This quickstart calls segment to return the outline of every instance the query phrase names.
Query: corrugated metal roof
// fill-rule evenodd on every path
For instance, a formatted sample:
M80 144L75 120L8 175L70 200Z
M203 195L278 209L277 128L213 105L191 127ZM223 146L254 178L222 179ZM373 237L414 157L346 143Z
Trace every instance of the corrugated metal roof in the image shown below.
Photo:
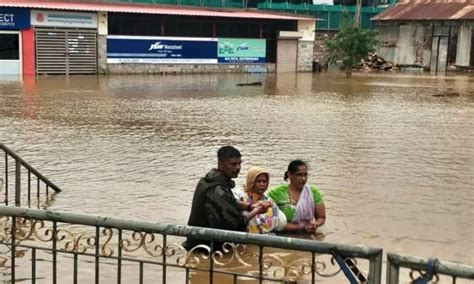
M0 0L0 6L11 7L41 9L52 9L61 10L84 11L107 12L129 13L152 14L174 15L191 16L221 17L240 18L265 19L276 20L315 20L315 18L308 16L290 15L281 13L257 11L251 11L240 9L231 9L193 8L178 6L151 4L112 3L96 3L48 1L20 0L8 1L10 0Z
M474 20L474 0L413 0L411 1L403 1L375 16L371 19L378 21L399 21L422 20Z

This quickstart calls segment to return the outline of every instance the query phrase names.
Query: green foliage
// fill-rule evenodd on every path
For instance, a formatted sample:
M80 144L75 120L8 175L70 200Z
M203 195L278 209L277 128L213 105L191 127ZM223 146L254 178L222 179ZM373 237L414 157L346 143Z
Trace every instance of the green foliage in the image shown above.
M349 20L344 20L339 31L333 39L328 40L326 44L329 52L329 60L333 63L340 60L342 61L342 67L346 70L346 74L350 75L352 68L354 67L364 58L370 53L375 51L375 47L379 42L378 31L372 30L367 30L363 29L359 26L354 26L353 21Z

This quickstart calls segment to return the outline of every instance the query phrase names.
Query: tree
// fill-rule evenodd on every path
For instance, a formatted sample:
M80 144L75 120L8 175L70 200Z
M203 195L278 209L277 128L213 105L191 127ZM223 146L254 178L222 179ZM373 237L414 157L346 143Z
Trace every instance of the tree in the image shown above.
M346 73L346 77L350 78L352 74L352 68L354 67L371 52L374 52L376 46L379 42L378 35L378 31L366 30L356 25L350 20L343 20L339 31L333 39L328 40L326 44L329 52L329 61L333 63L342 59L342 67Z

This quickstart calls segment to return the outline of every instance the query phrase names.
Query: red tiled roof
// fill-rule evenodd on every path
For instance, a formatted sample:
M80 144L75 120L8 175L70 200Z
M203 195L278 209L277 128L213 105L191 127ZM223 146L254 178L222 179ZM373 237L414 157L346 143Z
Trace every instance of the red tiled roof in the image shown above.
M395 21L418 20L474 20L474 0L405 0L388 9L372 18L372 20L379 21Z
M181 6L151 4L121 3L95 3L50 1L26 0L0 0L0 6L11 7L39 9L50 9L80 11L108 12L129 13L152 14L172 15L193 16L220 17L243 18L280 20L315 20L315 18L307 16L291 15L279 13L258 11L256 10L251 11L242 9L223 9L201 8L193 8Z

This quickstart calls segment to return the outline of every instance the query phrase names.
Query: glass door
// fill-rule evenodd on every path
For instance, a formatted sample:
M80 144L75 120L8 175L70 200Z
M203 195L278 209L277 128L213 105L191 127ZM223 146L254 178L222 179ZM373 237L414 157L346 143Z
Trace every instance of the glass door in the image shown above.
M21 74L21 65L20 42L20 36L19 32L0 31L0 75L14 75Z

